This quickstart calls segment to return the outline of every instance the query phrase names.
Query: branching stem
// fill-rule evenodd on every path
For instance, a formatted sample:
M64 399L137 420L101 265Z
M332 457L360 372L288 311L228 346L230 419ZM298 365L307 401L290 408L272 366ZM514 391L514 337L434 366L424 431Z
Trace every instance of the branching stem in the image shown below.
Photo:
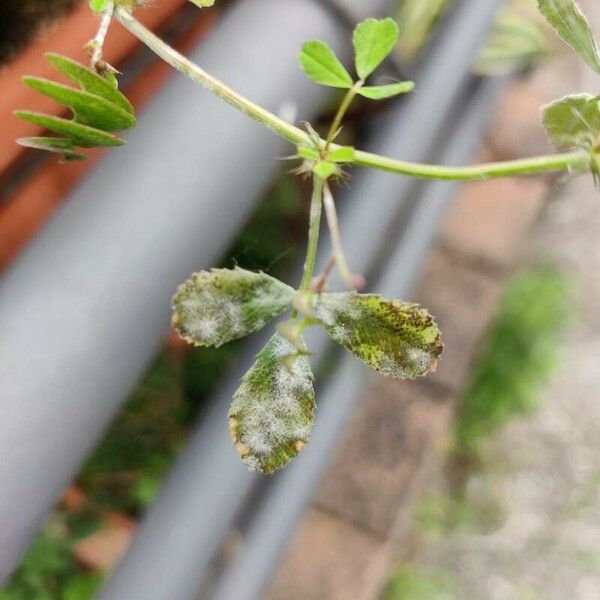
M377 169L401 175L427 179L469 181L559 171L573 172L590 170L591 158L589 152L581 151L463 167L449 167L406 162L362 151L356 151L353 164L363 167ZM115 16L119 22L166 62L186 76L207 89L253 119L276 133L296 146L310 144L310 140L304 131L254 103L230 88L179 53L141 24L126 10L118 6L115 11ZM331 144L331 148L336 148L336 144Z

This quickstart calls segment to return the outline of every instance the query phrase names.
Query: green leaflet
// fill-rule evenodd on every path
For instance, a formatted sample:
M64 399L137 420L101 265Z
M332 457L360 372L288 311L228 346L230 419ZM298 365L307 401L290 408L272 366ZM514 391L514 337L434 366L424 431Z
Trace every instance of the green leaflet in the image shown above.
M587 20L574 0L538 0L540 11L562 39L573 48L583 61L600 75L600 55L589 24Z
M64 147L63 157L65 161L85 159L85 155L73 150L74 146L83 147L110 147L124 144L123 140L109 132L131 128L136 124L134 109L125 96L117 90L118 85L114 73L109 73L106 80L92 70L67 57L49 52L45 57L52 66L82 88L77 89L39 77L23 77L24 83L73 111L74 118L68 120L60 117L23 110L13 112L17 117L58 134L63 137L51 138L26 138L17 142L30 147L60 153L60 149Z
M99 96L63 85L44 78L25 76L23 80L25 84L69 108L73 111L78 122L106 131L116 131L131 128L137 123L134 116L111 102Z
M124 144L123 140L114 135L89 126L78 123L74 121L30 111L17 110L13 113L21 119L45 128L55 133L63 135L73 142L71 146L75 145L83 147L108 147L119 146Z
M297 355L297 349L276 333L258 354L255 362L243 378L240 386L235 394L229 414L231 437L241 458L251 470L270 474L282 467L297 455L309 440L313 426L315 406L312 371L306 356Z
M127 98L115 88L115 86L92 70L69 58L55 53L46 53L45 57L51 65L75 83L81 86L82 90L101 97L111 102L132 115L135 113L133 107Z
M325 161L319 161L313 166L312 171L322 179L327 179L330 177L339 173L339 169L333 162Z
M216 0L188 0L197 6L201 8L210 7L214 5L215 1Z
M376 86L366 86L359 89L357 94L370 99L377 100L389 98L398 95L410 92L414 89L414 82L408 81L404 82L400 82L391 84Z
M73 150L73 144L69 139L54 137L45 137L39 136L37 137L26 137L16 139L17 143L22 146L39 150L43 150L63 155L61 162L67 162L85 160L85 155Z
M95 12L99 13L103 12L107 8L109 0L89 0L89 4L91 9Z
M299 57L300 65L307 76L318 84L339 88L350 88L353 84L352 78L336 56L331 48L324 42L316 40L305 43L302 47Z
M581 148L590 150L598 143L600 136L600 97L595 97L588 94L579 94L565 97L542 107L542 120L553 143L560 150L567 150L573 148Z
M219 347L225 343L245 336L260 329L291 306L295 292L291 287L268 275L236 268L234 269L216 269L195 273L179 287L173 299L173 324L182 338L199 346L212 346Z
M370 18L363 21L356 26L353 35L353 43L355 51L355 65L358 76L363 80L367 78L381 63L390 53L393 49L398 39L399 33L398 26L394 20L390 18L379 20Z
M377 295L366 295L348 292L336 293L311 294L299 297L297 303L298 309L321 322L328 334L335 340L372 368L384 375L403 379L416 377L434 371L443 348L438 327L429 313L417 305L395 300L389 300Z

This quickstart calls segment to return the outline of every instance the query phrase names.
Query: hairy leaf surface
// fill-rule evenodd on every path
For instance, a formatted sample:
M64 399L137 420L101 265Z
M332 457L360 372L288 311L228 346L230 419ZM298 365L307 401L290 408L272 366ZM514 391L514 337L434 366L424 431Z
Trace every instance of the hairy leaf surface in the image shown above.
M352 292L313 294L301 297L297 303L299 309L322 322L324 328L331 337L375 370L385 375L403 379L414 378L435 370L438 358L443 350L439 329L431 315L418 305L396 300L389 300L377 295L365 295Z
M291 287L268 275L236 268L234 269L216 269L195 273L179 287L173 299L173 325L184 339L198 346L213 346L218 347L229 341L238 339L258 330L291 306L295 292Z
M590 27L586 18L574 0L539 0L539 10L562 39L573 48L584 62L600 74L600 55Z
M297 349L279 334L275 334L259 353L254 364L244 377L236 393L229 413L231 437L240 456L247 466L252 470L270 474L282 467L299 453L309 440L313 428L315 405L312 371L305 355L297 355Z
M600 139L600 97L595 97L588 94L568 96L542 107L542 120L553 143L560 150L566 150L574 148L592 149Z
M331 48L324 42L316 40L305 43L302 47L299 57L301 67L308 77L317 83L331 87L344 88L350 88L353 84L352 78L337 57Z
M398 26L394 20L390 18L380 20L369 18L358 24L353 33L353 43L355 51L355 60L356 70L359 77L364 80L373 72L390 53L393 49L398 39L399 34L399 30Z

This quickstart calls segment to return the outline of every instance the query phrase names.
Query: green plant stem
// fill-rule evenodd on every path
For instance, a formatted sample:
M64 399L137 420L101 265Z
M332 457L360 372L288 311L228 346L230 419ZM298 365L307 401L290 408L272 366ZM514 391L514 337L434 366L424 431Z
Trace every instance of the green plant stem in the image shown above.
M563 171L570 172L581 172L590 170L591 158L587 151L578 151L567 153L546 155L528 158L467 166L453 167L423 164L402 161L385 157L375 154L356 150L353 164L358 166L377 169L401 175L424 179L463 181L471 181Z
M304 291L309 289L314 275L317 253L321 221L324 180L317 175L313 175L313 187L311 199L309 222L308 244L302 277L299 290Z
M363 167L377 169L401 175L425 179L468 181L522 175L528 175L556 171L586 171L590 169L591 158L588 152L581 151L464 167L449 167L406 162L362 151L356 151L352 164ZM168 64L248 116L295 145L310 145L310 139L304 131L254 103L230 88L179 53L141 24L125 9L118 7L115 11L115 17L120 23ZM332 143L331 148L340 147Z
M348 89L335 115L328 132L323 150L323 158L325 158L329 150L333 140L341 125L343 119L358 91L364 83L361 79Z
M299 291L306 291L310 289L315 269L320 231L322 208L323 189L325 181L317 175L314 175L309 218L308 243L307 249L301 282L299 287ZM296 318L298 310L294 309L291 315L292 319Z

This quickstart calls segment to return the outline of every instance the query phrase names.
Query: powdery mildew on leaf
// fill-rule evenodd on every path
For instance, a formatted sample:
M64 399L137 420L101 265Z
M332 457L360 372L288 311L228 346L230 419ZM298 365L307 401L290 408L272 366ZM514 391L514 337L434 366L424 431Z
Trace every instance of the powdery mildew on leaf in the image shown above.
M268 275L237 268L233 269L216 269L195 273L179 287L173 299L173 314L172 323L182 338L198 346L211 346L218 347L227 342L247 335L260 329L267 323L278 316L291 305L294 292L292 288Z
M254 364L246 374L235 394L229 414L231 437L240 456L250 470L270 474L283 466L297 455L309 440L313 426L315 406L312 371L305 355L297 355L297 350L279 334L275 334L259 353Z
M567 96L542 107L542 120L553 143L559 150L565 150L576 148L592 149L598 141L600 134L600 98L587 94L581 94Z
M412 378L434 371L443 348L438 327L430 314L418 305L395 300L389 300L377 295L366 295L351 292L314 294L299 303L299 308L311 316L321 321L328 334L337 342L374 369L384 375L403 379Z

